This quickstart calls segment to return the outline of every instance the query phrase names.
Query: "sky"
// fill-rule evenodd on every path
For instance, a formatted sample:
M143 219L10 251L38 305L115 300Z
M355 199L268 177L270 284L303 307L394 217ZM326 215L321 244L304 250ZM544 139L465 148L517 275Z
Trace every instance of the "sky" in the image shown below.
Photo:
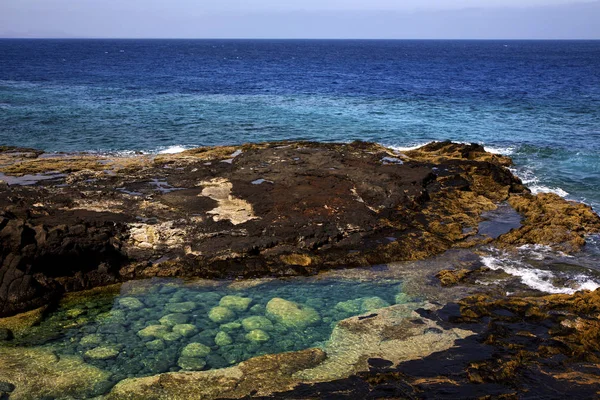
M303 38L426 39L600 39L600 1L596 0L307 0L300 1L253 0L0 0L0 37L107 38Z

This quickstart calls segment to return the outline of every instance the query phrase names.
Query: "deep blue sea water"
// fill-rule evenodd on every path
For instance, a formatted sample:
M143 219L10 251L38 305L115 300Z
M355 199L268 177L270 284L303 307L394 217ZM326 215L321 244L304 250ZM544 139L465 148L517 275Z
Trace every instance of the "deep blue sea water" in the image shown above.
M491 149L509 154L517 161L517 172L535 190L552 190L600 208L600 41L388 41L210 40L0 40L0 144L27 146L53 151L174 151L180 147L288 139L305 139L325 141L373 140L389 146L407 147L441 139L482 143Z

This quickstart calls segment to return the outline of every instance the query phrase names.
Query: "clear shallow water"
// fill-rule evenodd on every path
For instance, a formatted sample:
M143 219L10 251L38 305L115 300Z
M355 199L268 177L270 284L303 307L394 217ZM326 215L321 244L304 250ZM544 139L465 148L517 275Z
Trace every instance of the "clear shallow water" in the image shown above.
M88 363L112 373L111 381L115 383L128 377L151 375L163 372L186 370L201 370L226 367L258 355L298 350L325 345L337 321L397 303L405 303L408 299L401 291L400 280L355 281L351 280L298 278L291 280L274 280L254 287L233 289L225 281L199 284L157 280L126 283L120 295L103 295L65 304L47 317L39 326L35 327L24 337L14 343L18 346L43 346L52 349L59 355L79 355Z
M551 191L600 206L600 41L243 41L179 40L175 41L103 40L0 40L0 143L35 147L53 151L173 151L186 147L288 139L305 139L325 141L371 140L390 146L404 147L444 139L482 143L515 158L518 172L534 190Z

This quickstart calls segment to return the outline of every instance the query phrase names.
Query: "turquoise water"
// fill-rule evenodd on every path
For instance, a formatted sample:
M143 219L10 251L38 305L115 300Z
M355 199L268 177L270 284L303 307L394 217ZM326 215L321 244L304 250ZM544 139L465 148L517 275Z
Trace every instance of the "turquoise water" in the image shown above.
M115 383L125 378L151 375L163 372L202 370L227 367L256 356L323 346L338 321L359 314L374 312L379 308L408 300L400 291L400 282L393 280L368 281L325 280L298 278L293 280L276 280L248 288L234 289L225 282L213 282L209 285L176 281L149 281L129 282L119 296L105 295L87 298L62 306L48 316L22 338L14 343L18 346L43 346L52 349L59 355L79 355L88 363L112 373L111 380Z

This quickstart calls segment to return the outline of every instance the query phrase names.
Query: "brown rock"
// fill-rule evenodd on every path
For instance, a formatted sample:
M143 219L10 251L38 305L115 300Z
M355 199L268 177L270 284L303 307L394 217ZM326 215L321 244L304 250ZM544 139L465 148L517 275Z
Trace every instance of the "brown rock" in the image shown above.
M593 211L591 207L584 204L566 200L553 193L542 193L535 196L530 194L514 195L510 197L509 204L525 217L521 228L512 231L500 237L499 242L517 247L526 244L540 244L552 246L557 249L569 252L578 251L585 243L585 235L600 232L600 217Z
M437 273L436 276L440 281L443 286L450 286L459 283L472 273L472 270L463 269L458 270L443 270Z

